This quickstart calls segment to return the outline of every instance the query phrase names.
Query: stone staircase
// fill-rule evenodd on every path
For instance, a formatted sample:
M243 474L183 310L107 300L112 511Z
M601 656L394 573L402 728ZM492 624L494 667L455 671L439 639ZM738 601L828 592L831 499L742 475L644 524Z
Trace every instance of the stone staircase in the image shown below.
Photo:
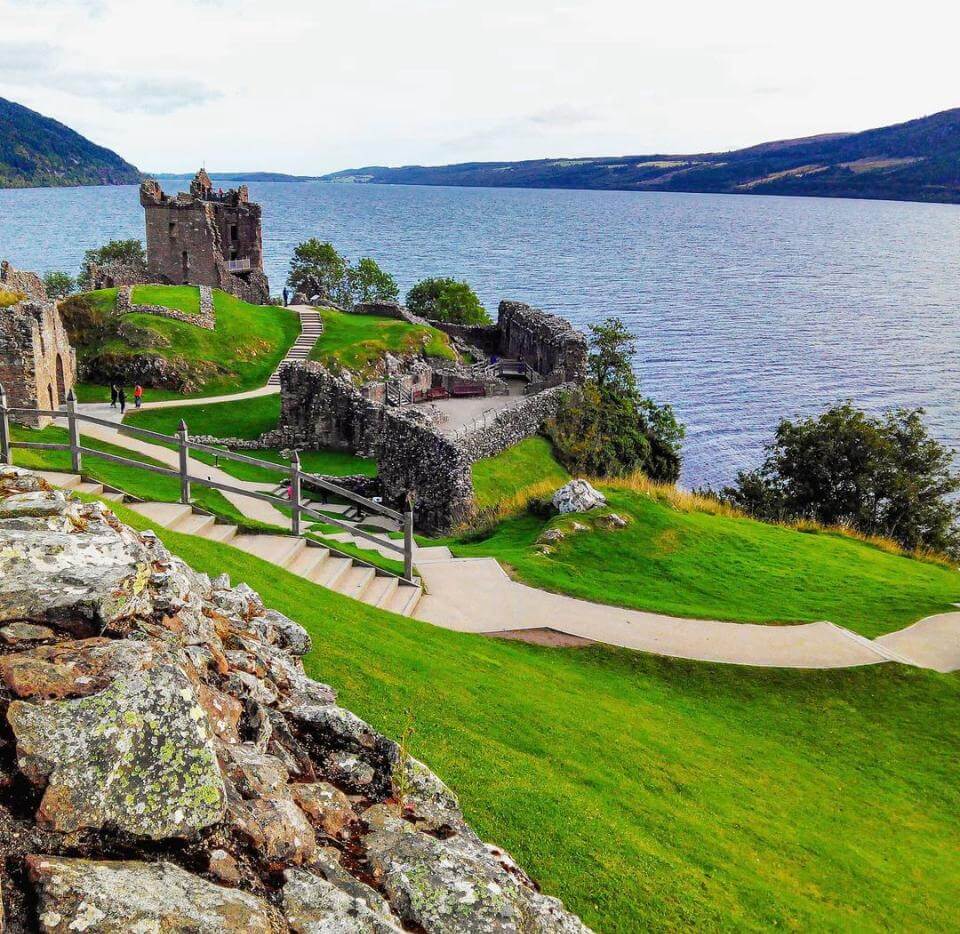
M280 372L284 365L293 362L303 362L307 360L316 342L323 333L323 327L321 315L316 309L311 308L297 307L297 311L300 317L301 327L301 333L289 350L277 369L271 376L267 382L268 386L280 386Z
M193 535L232 546L269 562L328 589L376 607L405 616L412 615L422 595L422 587L407 582L354 558L338 554L316 542L290 535L252 534L240 531L236 525L224 523L187 505L155 502L131 502L127 506L161 526L175 532ZM100 483L87 482L73 474L39 471L52 486L67 490L101 496L112 501L123 501L123 492L104 488ZM342 542L359 543L348 532L326 537ZM386 557L397 558L395 552L368 544L370 550L381 551ZM425 548L420 551L426 553L441 550Z

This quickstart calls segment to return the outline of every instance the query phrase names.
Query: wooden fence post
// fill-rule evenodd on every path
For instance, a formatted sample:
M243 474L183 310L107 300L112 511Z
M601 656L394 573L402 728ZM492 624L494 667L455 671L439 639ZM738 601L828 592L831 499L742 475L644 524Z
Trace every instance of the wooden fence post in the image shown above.
M298 450L293 450L291 457L290 486L291 493L290 498L293 510L292 525L293 534L297 536L301 535L301 463Z
M414 495L412 491L408 491L405 498L404 521L403 519L404 531L404 577L408 580L413 580L413 550L414 546L413 533L413 513Z
M188 429L185 421L181 418L177 434L179 442L179 465L181 494L179 499L182 504L189 505L191 496L189 476L189 438Z
M10 443L11 439L10 432L9 419L7 409L7 398L5 389L0 384L0 462L12 465L12 459Z
M72 388L67 395L66 403L71 464L72 472L79 474L82 470L82 458L79 425L76 413L76 398Z

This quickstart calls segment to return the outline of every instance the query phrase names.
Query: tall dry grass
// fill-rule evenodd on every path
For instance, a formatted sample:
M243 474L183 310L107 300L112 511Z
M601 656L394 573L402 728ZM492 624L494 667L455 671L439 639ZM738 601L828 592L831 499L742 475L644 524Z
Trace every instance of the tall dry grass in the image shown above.
M610 478L589 477L589 482L600 490L637 493L682 512L698 512L736 520L762 521L731 504L711 495L682 489L674 485L653 481L639 471L624 477ZM827 525L808 519L795 519L766 523L802 533L840 535L874 547L887 553L952 568L958 565L946 555L927 549L908 549L889 537L865 534L848 525ZM492 506L478 511L469 523L458 529L456 534L471 539L480 539L489 535L502 522L528 511L534 502L548 499L556 489L556 482L544 481L532 485Z

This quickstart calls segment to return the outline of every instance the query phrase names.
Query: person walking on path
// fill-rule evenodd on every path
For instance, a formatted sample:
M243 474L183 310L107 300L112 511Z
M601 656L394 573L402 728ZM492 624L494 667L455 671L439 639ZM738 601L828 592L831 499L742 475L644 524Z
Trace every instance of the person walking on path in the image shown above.
M116 407L117 402L118 398L118 387L116 383L111 383L110 389L111 393L111 407Z
M144 392L142 385L136 384L134 392L135 408L140 409L142 402L143 391Z
M288 307L288 297L289 295L288 290L285 286L282 291L282 295L283 299L284 307Z
M126 401L126 396L124 388L120 385L118 393L118 400L119 404L120 414L123 415L125 411Z

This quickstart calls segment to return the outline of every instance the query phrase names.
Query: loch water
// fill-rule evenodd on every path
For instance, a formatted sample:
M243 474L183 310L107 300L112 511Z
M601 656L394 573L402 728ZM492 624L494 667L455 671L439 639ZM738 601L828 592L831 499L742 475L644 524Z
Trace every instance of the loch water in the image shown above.
M427 275L451 275L469 280L493 314L501 297L519 300L565 315L580 327L618 314L638 336L635 368L647 395L672 403L687 428L683 481L688 486L728 483L738 469L756 464L779 417L813 412L835 400L848 398L873 412L896 406L923 406L936 436L960 449L960 206L847 200L660 193L451 188L251 182L250 197L263 205L265 263L274 293L279 292L294 245L312 235L330 241L351 258L369 254L396 276L403 290ZM77 271L84 251L111 239L144 236L136 186L54 189L0 190L0 255L22 269ZM182 184L164 180L165 190Z

